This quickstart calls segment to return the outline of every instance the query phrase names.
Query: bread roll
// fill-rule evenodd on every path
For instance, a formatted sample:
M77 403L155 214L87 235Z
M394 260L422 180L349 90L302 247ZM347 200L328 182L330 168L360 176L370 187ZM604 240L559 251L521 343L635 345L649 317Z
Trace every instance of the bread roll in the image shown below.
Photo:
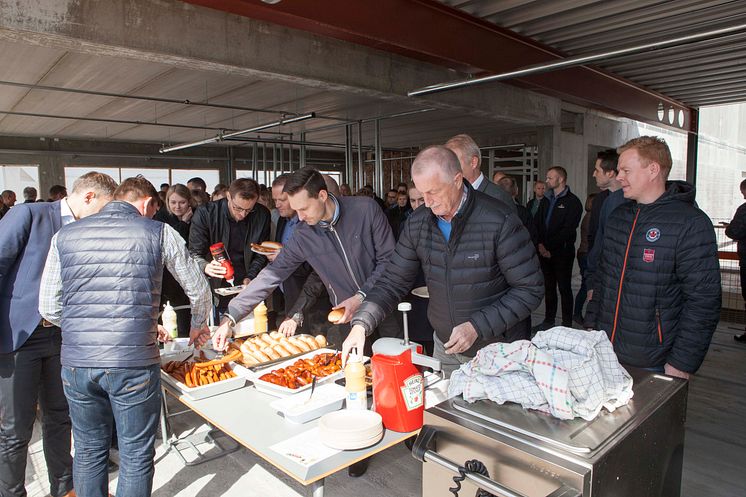
M281 358L280 354L273 349L272 347L268 346L260 350L263 352L273 360Z
M273 331L269 333L269 335L270 337L276 340L280 340L281 341L284 337L285 336L281 333L277 331Z
M286 348L279 344L278 344L273 347L273 349L282 357L289 357L292 353L286 349Z
M255 351L250 354L255 357L260 363L268 362L272 359L269 356L260 350Z
M311 349L312 350L319 348L319 346L315 339L307 335L301 335L300 334L299 339L303 340Z
M265 241L260 244L262 248L272 250L280 250L283 246L281 243L272 241Z
M247 366L253 366L259 364L260 362L253 354L249 353L244 353L242 359L242 363Z
M344 315L345 311L345 308L340 308L338 309L333 309L328 315L328 320L333 323L337 323Z
M296 345L303 352L308 352L312 350L308 344L303 340L296 336L297 337L292 337L288 340L293 344Z
M320 348L326 347L327 343L328 343L325 336L321 335L317 335L314 339L316 341Z
M266 345L274 345L276 344L276 340L275 340L268 334L264 334L259 337L265 344Z
M299 347L294 344L290 340L286 340L282 342L282 346L292 354L299 354L303 352Z

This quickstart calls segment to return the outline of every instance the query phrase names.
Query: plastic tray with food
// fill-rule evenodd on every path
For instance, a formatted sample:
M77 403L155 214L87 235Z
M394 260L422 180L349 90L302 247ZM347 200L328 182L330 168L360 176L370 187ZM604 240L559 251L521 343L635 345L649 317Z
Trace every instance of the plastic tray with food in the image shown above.
M242 354L239 362L252 371L259 371L289 359L295 358L324 347L331 347L323 335L314 336L303 334L286 337L281 333L274 331L273 332L255 335L243 340L237 340L230 346L239 348Z
M332 349L320 349L296 358L279 363L274 368L258 377L253 379L254 386L260 391L276 396L285 396L302 392L311 388L313 377L317 377L317 384L336 380L344 375L341 365L341 353ZM367 361L368 357L363 357L363 362Z
M221 296L227 296L234 295L240 293L244 289L245 289L247 285L239 285L235 286L227 287L222 287L214 289L215 293Z
M196 352L191 358L192 351L186 351L170 354L161 355L161 379L192 400L197 400L213 396L245 386L249 372L245 369L232 362L239 357L239 353L227 354L220 359L216 359L216 353L211 350L203 350Z

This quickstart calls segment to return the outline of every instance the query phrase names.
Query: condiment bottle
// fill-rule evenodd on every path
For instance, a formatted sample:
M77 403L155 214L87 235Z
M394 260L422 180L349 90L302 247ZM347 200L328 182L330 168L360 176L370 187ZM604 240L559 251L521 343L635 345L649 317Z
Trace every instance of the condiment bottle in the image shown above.
M161 317L163 326L169 334L170 338L177 338L178 336L177 316L174 308L170 305L170 301L167 301L166 305L164 306L164 310Z
M366 369L362 362L361 357L357 354L350 354L347 361L344 371L345 379L346 401L346 409L364 410L367 409L367 394L365 381Z
M214 259L226 269L226 274L223 276L229 285L233 286L234 276L234 269L228 255L223 243L221 241L210 246L210 251Z
M255 307L253 312L254 318L254 330L256 334L269 332L268 327L267 308L263 301Z

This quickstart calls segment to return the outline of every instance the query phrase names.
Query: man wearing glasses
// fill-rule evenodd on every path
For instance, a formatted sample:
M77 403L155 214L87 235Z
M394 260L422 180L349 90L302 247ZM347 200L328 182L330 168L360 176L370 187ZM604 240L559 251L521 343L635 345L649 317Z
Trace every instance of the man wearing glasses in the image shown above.
M208 204L198 208L193 217L189 238L189 250L204 272L210 277L213 288L229 286L224 277L227 270L213 259L210 250L211 245L222 242L231 261L234 271L233 285L248 284L267 263L267 257L251 252L251 243L259 243L270 239L270 211L257 202L259 195L259 186L253 179L241 178L231 183L226 198ZM223 314L231 297L220 297L217 305L218 315Z

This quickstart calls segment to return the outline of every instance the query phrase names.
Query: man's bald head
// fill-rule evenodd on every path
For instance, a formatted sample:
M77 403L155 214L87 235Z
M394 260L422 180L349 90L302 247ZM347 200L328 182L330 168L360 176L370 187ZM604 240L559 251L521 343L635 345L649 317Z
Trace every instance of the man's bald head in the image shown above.
M457 174L462 172L459 160L455 153L447 147L440 145L433 145L424 149L418 153L412 165L411 172L413 176L436 170L442 173L444 179L450 180Z

